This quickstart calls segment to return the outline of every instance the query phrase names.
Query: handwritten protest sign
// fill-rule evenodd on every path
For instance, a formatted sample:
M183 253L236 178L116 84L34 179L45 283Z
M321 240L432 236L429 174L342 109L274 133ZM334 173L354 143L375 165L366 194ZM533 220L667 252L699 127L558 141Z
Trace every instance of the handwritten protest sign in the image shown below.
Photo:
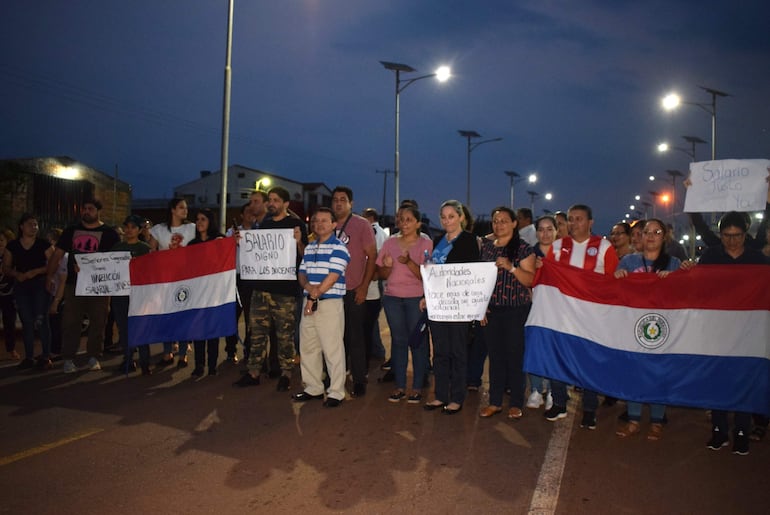
M493 262L435 265L421 265L424 290L428 314L428 318L433 321L442 321L465 322L483 319L497 276L497 268Z
M129 251L117 251L74 255L79 269L77 276L75 296L127 296L130 292L129 262L132 256Z
M687 190L684 207L684 212L697 212L760 211L764 210L767 197L768 185L766 181L770 160L761 159L741 160L729 159L725 160L695 162L690 165L690 180L692 184Z
M241 238L239 242L239 272L242 280L296 280L296 264L297 248L293 229L257 229L257 230L240 231Z

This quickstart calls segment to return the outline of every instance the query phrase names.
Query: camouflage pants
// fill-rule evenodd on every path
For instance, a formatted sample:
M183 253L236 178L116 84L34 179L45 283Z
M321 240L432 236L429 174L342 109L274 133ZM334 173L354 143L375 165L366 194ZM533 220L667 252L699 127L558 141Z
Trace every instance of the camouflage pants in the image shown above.
M275 294L257 290L252 293L249 317L251 330L250 339L250 352L248 362L248 370L260 372L263 362L267 355L271 326L274 326L277 337L278 358L281 369L288 372L294 368L295 347L294 342L296 297L292 295Z

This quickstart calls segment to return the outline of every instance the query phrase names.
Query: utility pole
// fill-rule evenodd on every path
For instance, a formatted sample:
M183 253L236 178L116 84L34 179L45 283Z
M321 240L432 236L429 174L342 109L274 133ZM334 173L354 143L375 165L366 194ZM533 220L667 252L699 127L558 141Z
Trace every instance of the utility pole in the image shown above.
M394 173L394 171L389 169L383 170L375 170L375 173L383 174L383 189L382 206L382 210L381 215L385 216L386 208L386 200L387 180L387 176ZM398 207L396 205L396 210Z

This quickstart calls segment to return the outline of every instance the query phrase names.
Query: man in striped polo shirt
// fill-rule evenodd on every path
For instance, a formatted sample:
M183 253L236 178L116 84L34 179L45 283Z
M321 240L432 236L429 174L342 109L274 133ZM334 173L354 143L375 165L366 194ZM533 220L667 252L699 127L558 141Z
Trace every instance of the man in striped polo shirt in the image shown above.
M345 270L350 260L350 256L346 246L334 234L336 220L334 214L329 208L319 207L312 217L312 229L317 239L307 246L299 269L298 280L304 291L305 298L300 329L301 372L305 390L292 396L295 403L324 398L323 372L324 359L330 380L324 407L338 407L345 397L346 364L344 342L345 318L343 300L346 294Z

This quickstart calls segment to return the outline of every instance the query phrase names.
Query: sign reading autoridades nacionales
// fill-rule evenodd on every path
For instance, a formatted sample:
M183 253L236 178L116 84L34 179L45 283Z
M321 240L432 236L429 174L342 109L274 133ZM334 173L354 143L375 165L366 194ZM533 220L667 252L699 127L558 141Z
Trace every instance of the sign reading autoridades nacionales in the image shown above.
M493 262L478 263L438 264L421 265L421 269L426 303L429 319L433 321L460 322L466 322L483 319L494 287L497 275L497 268Z

